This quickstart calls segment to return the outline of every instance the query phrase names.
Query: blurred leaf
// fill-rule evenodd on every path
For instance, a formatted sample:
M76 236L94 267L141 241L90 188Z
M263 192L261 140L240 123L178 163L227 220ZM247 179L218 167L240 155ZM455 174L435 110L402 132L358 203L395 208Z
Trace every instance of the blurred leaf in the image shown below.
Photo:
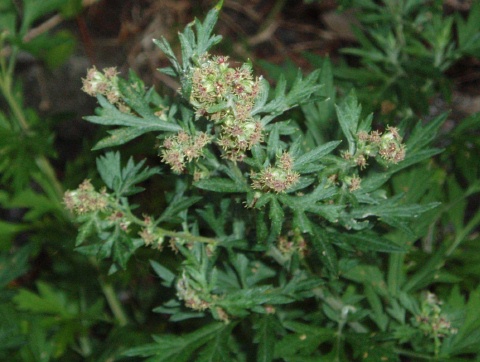
M179 336L170 335L154 336L155 343L137 347L128 350L123 354L130 357L149 357L145 362L159 362L166 361L187 362L192 360L192 356L198 348L211 342L217 335L221 331L226 327L223 323L212 323L190 333Z
M34 56L44 61L48 68L53 69L58 67L65 63L72 54L76 45L76 39L70 31L63 30L52 34L48 33L39 35L30 41L21 45L22 48L29 52Z
M257 356L256 361L263 362L269 362L273 360L274 351L275 347L275 337L279 330L279 325L274 316L268 314L260 317L253 325L253 329L255 330L254 338L254 342L258 344L257 351Z
M337 277L339 272L338 265L338 259L334 249L333 248L330 241L327 236L326 232L318 226L313 226L314 234L311 240L314 248L318 257L333 277Z
M176 275L174 274L169 270L160 264L152 260L150 260L150 264L156 273L163 281L162 280L162 285L166 286L167 287L171 287L173 284L173 282L176 277Z
M13 299L17 305L19 309L29 311L35 313L45 313L59 316L63 319L73 318L78 311L77 306L74 304L69 303L66 294L58 290L43 282L38 282L37 287L39 292L38 294L22 288Z
M0 324L0 357L7 358L7 354L12 354L12 349L18 349L25 344L25 335L22 333L20 324L18 323L19 319L19 316L13 305L7 304L0 304L0 317L2 321Z
M273 238L276 238L281 233L282 227L284 220L284 212L282 207L276 198L272 197L270 201L269 217L271 221L271 234Z
M314 352L318 352L318 347L323 343L332 341L335 337L335 332L329 328L324 328L308 323L303 323L291 321L283 321L282 323L284 327L295 333L292 334L288 334L282 337L275 347L275 358L288 358L289 361L301 360L300 357L313 355L315 356ZM316 356L317 361L321 359L317 354ZM313 362L316 359L312 359Z
M0 255L0 289L5 287L12 281L21 276L27 272L29 268L28 263L28 259L31 254L33 249L31 245L28 245L16 250L12 253L2 252Z
M467 54L472 55L477 57L480 56L480 3L476 2L473 2L469 10L468 15L468 19L465 21L458 12L455 19L457 26L459 47L461 51Z
M41 1L33 0L23 0L23 13L21 29L20 33L25 34L35 20L56 10L60 9L65 2L64 0L45 0Z
M247 190L246 185L238 183L233 180L222 178L208 178L210 179L205 179L195 182L194 185L199 188L210 191L228 193L246 192Z
M405 247L394 244L393 242L378 235L372 232L366 231L361 231L354 233L336 233L331 236L332 239L335 240L335 238L341 239L342 242L346 242L356 249L366 251L371 251L391 253L396 252L406 252Z
M232 348L231 339L230 335L231 335L233 328L237 325L234 323L230 323L222 329L218 330L215 337L207 344L203 348L196 359L197 362L233 361L239 360L238 353L231 353Z

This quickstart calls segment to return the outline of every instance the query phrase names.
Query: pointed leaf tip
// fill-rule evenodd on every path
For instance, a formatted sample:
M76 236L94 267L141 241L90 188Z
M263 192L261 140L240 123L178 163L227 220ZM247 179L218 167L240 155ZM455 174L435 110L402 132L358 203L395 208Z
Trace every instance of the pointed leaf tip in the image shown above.
M221 10L223 6L224 0L220 0L215 7L215 10L219 11Z

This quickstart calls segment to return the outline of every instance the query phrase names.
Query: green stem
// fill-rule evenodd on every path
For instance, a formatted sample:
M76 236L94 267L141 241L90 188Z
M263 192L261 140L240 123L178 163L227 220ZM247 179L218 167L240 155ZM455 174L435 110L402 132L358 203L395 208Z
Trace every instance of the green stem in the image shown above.
M99 279L99 283L101 287L103 293L112 312L118 322L118 324L122 327L128 324L128 319L125 313L112 285L106 282L100 277Z
M409 351L400 349L396 349L395 351L397 354L409 357L426 360L432 360L432 357L428 355L423 354Z
M93 257L88 257L91 264L98 272L99 276L98 281L112 313L120 326L124 326L128 324L128 318L121 304L111 283L107 282L101 275L99 268L99 264L97 260Z
M166 236L171 238L175 238L182 239L188 242L200 242L210 244L214 244L218 243L218 240L211 238L201 236L193 235L187 232L178 232L164 229L156 226L152 232L160 237ZM148 227L147 223L135 216L128 207L122 208L122 209L127 215L131 222L136 224L142 227Z
M176 238L184 240L188 242L200 242L210 244L216 244L217 240L211 238L193 235L189 233L185 232L179 232L171 231L160 228L157 227L155 231L155 232L161 236L166 236L172 238Z

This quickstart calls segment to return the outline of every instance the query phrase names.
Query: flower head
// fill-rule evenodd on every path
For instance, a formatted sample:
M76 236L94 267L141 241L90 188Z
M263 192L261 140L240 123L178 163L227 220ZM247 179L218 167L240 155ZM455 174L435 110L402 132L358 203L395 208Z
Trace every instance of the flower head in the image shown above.
M293 164L293 159L287 152L277 157L277 162L278 166L273 167L269 166L259 173L251 172L252 188L268 192L272 191L278 193L285 192L298 182L300 175L292 170Z
M183 172L187 163L202 156L203 148L210 142L211 138L206 133L200 132L192 136L184 131L180 131L176 135L168 137L164 140L162 152L161 150L162 161L170 165L170 166L174 172L179 173Z

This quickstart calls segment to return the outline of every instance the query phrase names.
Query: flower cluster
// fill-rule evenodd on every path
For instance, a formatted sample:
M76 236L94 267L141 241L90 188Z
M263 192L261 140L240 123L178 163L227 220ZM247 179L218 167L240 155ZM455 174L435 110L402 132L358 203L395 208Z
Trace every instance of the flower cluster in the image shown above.
M278 238L277 245L278 250L283 254L289 257L296 253L302 258L306 255L308 251L307 247L307 243L302 234L298 229L291 231L285 236L281 236Z
M109 196L104 189L100 193L96 191L90 181L91 180L85 180L79 185L78 189L71 191L66 191L64 195L64 203L67 209L76 215L80 215L90 213L97 211L105 211L109 203Z
M436 345L440 345L440 339L457 333L457 329L452 327L450 322L445 315L442 314L441 306L442 302L438 300L437 296L429 292L427 292L422 303L420 315L416 315L415 322L419 329L423 331L425 335L434 339Z
M245 156L245 151L251 149L254 145L263 141L263 127L259 121L250 120L242 122L238 122L236 118L232 115L228 115L224 120L219 140L218 138L217 143L225 152L225 157L232 160L241 161Z
M128 233L131 221L122 208L116 203L111 195L107 193L106 189L104 188L98 193L88 179L83 181L76 190L70 191L66 191L64 195L64 203L67 209L77 216L96 213L96 216L105 221L104 226L109 227L113 225L118 225L124 232Z
M190 281L184 273L182 277L178 281L176 285L177 295L180 299L184 301L186 306L190 308L195 310L202 311L207 309L211 307L211 303L207 302L200 296L201 292L190 285Z
M258 173L251 171L252 188L267 192L273 191L277 193L285 192L287 190L297 183L299 179L299 174L293 171L293 160L289 153L284 153L277 157L277 164L279 165L274 167L270 166Z
M402 142L402 138L399 134L397 128L393 127L388 127L388 132L381 136L379 147L379 155L385 160L389 163L396 164L401 161L405 159L405 146Z
M163 249L164 238L165 239L163 235L159 234L158 229L153 225L151 217L144 215L144 223L145 225L138 234L141 237L145 244L145 246L150 246L158 249L159 251Z
M344 158L353 160L361 169L366 167L368 158L379 156L388 164L396 164L405 158L405 146L402 142L402 138L399 133L397 128L389 126L384 134L378 131L373 131L369 133L362 131L357 134L357 149L355 155L344 153Z
M118 88L118 73L115 67L111 67L103 69L103 73L97 70L95 66L88 70L86 78L82 78L83 85L82 90L87 94L95 97L98 94L105 96L110 103L116 105L121 112L129 113L130 111L129 107L125 104L121 98L121 95Z
M163 148L161 152L162 161L170 165L173 171L179 173L184 171L186 163L198 158L202 156L202 150L211 140L210 136L203 132L199 132L193 136L188 134L184 131L180 131L175 135L166 138L163 143Z
M192 70L192 88L190 96L190 102L195 109L197 118L205 117L212 121L217 127L218 138L217 142L225 152L224 157L236 161L242 160L245 155L245 151L263 140L263 127L260 122L252 117L251 113L257 96L259 92L259 79L253 79L251 66L244 64L239 68L233 68L229 66L228 57L212 57L207 54L200 58L199 65Z

